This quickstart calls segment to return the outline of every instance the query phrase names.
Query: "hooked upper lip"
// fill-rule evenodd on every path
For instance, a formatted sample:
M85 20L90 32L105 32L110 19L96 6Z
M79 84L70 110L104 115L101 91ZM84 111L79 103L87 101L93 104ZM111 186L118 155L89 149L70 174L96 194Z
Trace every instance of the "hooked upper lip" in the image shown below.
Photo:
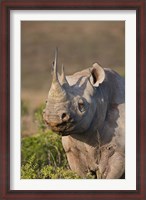
M46 123L52 130L52 131L63 134L64 132L68 132L71 127L71 124L66 124L68 123L64 122L60 124L53 124L46 122Z
M74 120L70 118L69 120L64 122L64 121L59 120L58 118L56 119L55 115L53 116L49 116L51 117L46 116L45 112L43 115L43 117L45 122L47 126L49 126L53 131L58 132L63 132L67 131L71 128L74 121Z

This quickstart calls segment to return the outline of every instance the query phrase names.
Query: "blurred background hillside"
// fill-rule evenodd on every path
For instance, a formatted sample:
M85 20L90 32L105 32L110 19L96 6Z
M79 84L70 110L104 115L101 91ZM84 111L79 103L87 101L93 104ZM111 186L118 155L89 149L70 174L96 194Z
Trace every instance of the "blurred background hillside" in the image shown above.
M35 120L33 115L38 106L42 105L45 102L51 81L50 71L52 63L54 59L54 51L57 46L59 50L59 67L64 63L66 74L71 74L77 71L90 67L96 61L101 64L102 67L108 67L114 69L123 76L125 72L125 25L124 21L112 21L76 22L73 21L67 22L32 21L22 21L21 25L21 97L23 106L22 117L22 135L27 135L35 133Z

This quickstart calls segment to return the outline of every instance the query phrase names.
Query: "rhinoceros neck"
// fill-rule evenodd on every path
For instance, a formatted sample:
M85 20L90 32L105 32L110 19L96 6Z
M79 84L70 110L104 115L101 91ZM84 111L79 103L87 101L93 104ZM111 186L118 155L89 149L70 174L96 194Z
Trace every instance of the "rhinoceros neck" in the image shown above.
M81 141L79 142L84 143L88 145L93 147L97 147L99 143L99 132L97 130L89 129L87 131L81 134L72 134L68 137L70 137L74 140L78 140L78 142Z
M95 114L93 118L92 122L87 130L82 133L73 133L68 136L64 136L69 140L74 141L74 144L79 143L80 143L81 146L85 144L88 146L96 148L98 148L100 141L99 142L100 136L100 134L98 130L101 127L99 126L103 127L103 124L104 118L102 122L97 122L97 112L95 112ZM64 138L65 137L61 138L64 139Z

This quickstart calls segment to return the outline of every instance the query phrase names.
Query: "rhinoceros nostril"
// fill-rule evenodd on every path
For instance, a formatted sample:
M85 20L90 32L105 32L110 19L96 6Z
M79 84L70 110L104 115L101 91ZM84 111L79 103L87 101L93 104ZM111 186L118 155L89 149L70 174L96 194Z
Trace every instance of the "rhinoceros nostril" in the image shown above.
M62 121L64 121L64 122L69 120L69 118L70 118L68 114L64 113L62 113L61 116Z
M68 115L65 113L63 113L61 117L62 119L66 117Z

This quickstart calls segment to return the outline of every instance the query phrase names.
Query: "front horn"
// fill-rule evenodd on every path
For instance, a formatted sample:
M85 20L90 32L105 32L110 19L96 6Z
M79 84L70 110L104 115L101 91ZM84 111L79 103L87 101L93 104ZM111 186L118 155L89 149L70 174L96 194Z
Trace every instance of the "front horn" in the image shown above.
M67 96L65 89L62 87L59 81L58 76L57 60L58 58L58 50L56 47L55 53L55 57L53 69L53 78L50 90L48 96L48 98L53 98L55 101L55 99L66 100Z

